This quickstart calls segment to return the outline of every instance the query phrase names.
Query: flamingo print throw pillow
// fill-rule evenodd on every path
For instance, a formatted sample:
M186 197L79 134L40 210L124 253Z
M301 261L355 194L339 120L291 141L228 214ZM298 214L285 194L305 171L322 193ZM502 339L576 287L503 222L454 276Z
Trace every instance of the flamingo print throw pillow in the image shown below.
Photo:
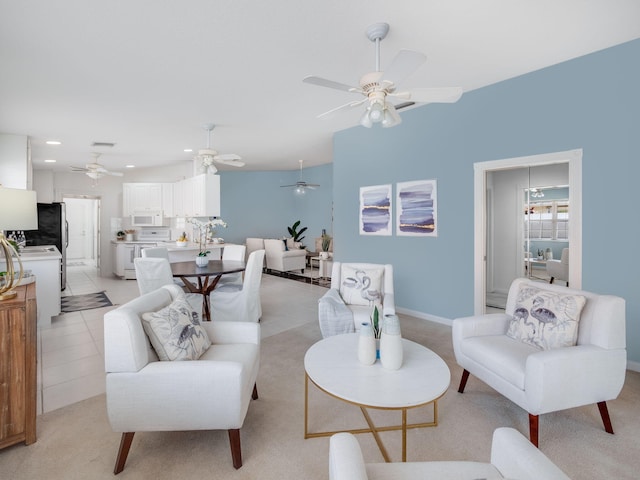
M517 295L515 310L506 335L510 337L535 346L543 350L559 348L576 345L578 333L578 325L581 312L586 302L586 298L580 295L568 294L560 294L529 286L522 286Z
M346 304L367 306L382 305L382 281L384 272L384 268L361 268L354 266L343 265L341 268L341 275L340 294L343 300Z
M171 304L156 312L143 313L142 318L143 328L160 360L196 360L211 346L211 342L206 332L200 324L197 313L193 310L184 297L178 297Z

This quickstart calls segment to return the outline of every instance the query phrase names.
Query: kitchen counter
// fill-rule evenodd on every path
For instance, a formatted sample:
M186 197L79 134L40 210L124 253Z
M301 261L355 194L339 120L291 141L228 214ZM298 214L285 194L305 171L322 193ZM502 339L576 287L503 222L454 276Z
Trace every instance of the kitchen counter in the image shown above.
M21 248L20 257L24 271L29 270L35 278L36 288L37 321L38 327L47 327L51 325L51 318L60 314L61 310L61 284L60 273L62 256L56 246L49 245L45 246L33 246ZM0 270L6 270L6 264L3 258L0 262ZM14 267L18 267L17 262L14 262Z

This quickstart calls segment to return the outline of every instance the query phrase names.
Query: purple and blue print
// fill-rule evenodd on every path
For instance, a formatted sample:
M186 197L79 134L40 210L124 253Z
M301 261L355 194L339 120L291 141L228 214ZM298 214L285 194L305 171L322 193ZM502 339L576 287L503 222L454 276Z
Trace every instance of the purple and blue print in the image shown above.
M391 235L391 218L392 214L391 195L391 185L381 185L383 186L362 187L360 190L360 234L383 235Z
M397 230L397 235L436 236L436 180L406 182L397 184L397 199L398 207Z

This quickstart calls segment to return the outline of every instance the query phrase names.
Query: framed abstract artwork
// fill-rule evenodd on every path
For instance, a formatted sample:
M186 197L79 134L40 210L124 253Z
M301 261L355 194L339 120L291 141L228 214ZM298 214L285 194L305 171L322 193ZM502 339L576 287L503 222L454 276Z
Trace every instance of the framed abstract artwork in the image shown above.
M359 231L360 235L385 235L390 236L392 233L392 184L384 185L361 187L360 192Z
M414 181L397 183L396 194L397 211L396 226L396 234L400 236L437 236L437 184L436 180L422 180L420 181Z

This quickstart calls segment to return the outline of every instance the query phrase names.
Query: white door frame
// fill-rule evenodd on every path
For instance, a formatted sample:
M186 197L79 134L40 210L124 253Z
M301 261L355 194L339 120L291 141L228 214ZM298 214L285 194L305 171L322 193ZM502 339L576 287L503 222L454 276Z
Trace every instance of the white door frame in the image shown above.
M486 174L489 171L563 163L569 163L569 203L570 207L569 224L569 284L572 288L581 289L582 269L582 159L583 152L581 148L567 151L474 163L474 314L479 315L485 313L486 299L486 233L487 229Z
M91 200L95 208L94 213L94 220L93 231L91 232L92 238L92 247L94 251L94 255L96 264L95 267L100 271L101 261L100 239L101 233L100 223L101 211L101 196L78 194L62 194L62 202L66 198L71 198L83 200Z

